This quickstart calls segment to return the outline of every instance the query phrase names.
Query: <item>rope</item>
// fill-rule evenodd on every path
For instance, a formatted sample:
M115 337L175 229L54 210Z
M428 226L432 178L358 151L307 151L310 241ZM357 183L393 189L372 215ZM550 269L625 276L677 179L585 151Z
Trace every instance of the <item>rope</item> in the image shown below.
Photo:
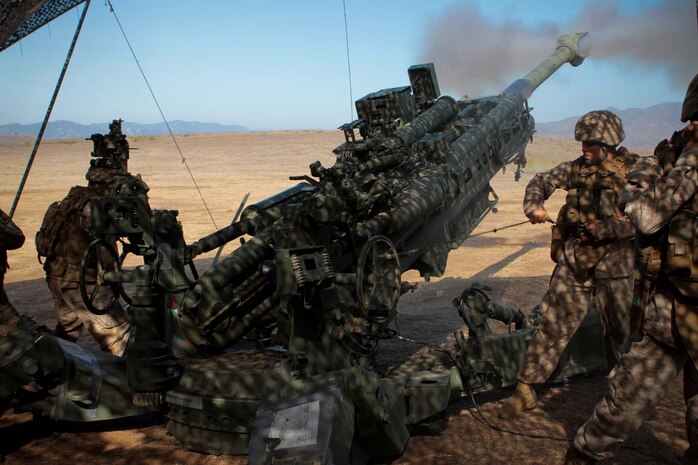
M137 65L161 116L174 143L180 155L182 162L185 166L206 209L216 230L219 229L203 195L185 158L172 130L171 129L151 86L129 41L121 24L110 0L107 0L110 10L113 15Z
M516 223L501 227L475 234L471 234L468 238L476 237L482 235L491 233L495 233L501 230L502 230L518 226L528 223L530 223L530 220L526 220L524 221L518 222Z
M351 121L354 121L354 104L352 88L352 77L350 61L349 43L348 32L348 27L346 9L346 0L343 0L344 19L345 31L345 38L347 58L348 70L349 87L350 101L350 105Z
M38 150L59 92L69 64L87 12L91 0L86 0L84 9L80 18L66 58L53 94L37 137L14 200L8 215L12 218L16 209Z

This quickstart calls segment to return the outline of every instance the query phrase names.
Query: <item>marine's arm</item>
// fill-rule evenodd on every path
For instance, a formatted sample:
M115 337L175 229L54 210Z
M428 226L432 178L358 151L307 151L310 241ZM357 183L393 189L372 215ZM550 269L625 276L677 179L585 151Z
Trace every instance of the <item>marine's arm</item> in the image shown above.
M23 244L25 240L25 236L19 227L16 226L12 220L4 211L0 210L0 247L9 250L20 248Z
M625 204L624 212L643 234L652 234L656 232L690 199L698 192L698 146L685 147L675 165L665 176L661 176L661 168L656 157L648 157L638 162L628 176L628 183L620 200L620 204Z
M91 210L91 205L89 201L84 204L82 208L78 213L78 220L81 227L83 229L89 234L92 235L91 230L92 223Z
M588 222L585 226L588 233L597 240L625 240L634 238L636 233L636 228L628 216L613 216ZM636 166L641 167L644 165L636 165L640 160L644 160L640 156L624 151L624 165L631 168L624 179L627 181L632 176L633 170ZM641 168L638 178L643 181L649 177Z
M592 221L585 225L590 234L597 239L603 240L626 239L634 238L636 228L628 217L624 217L622 218L608 218L608 219Z
M524 214L534 223L540 223L549 219L544 206L545 201L551 196L554 191L560 188L568 190L571 183L572 166L573 162L565 162L547 171L539 173L534 176L526 187L523 205Z

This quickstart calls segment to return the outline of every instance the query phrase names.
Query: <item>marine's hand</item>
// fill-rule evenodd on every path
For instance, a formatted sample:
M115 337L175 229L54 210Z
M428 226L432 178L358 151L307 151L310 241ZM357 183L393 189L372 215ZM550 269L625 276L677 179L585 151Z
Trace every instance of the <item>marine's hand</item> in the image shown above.
M548 215L547 211L544 209L537 209L528 215L528 217L533 224L543 223L547 221L552 222L552 221Z
M584 233L592 238L598 238L598 222L596 221L590 221L584 224L585 229Z
M683 147L694 147L698 146L698 122L692 122L682 130L682 143Z

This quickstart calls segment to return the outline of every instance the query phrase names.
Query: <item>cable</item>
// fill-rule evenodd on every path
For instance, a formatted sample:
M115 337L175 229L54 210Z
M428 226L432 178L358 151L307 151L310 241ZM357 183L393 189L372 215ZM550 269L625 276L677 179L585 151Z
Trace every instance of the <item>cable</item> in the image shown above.
M345 31L345 38L347 57L348 71L349 85L350 103L351 121L354 121L354 104L352 86L352 77L350 61L349 43L348 34L348 27L346 9L346 0L343 0L344 19Z
M564 437L541 435L510 430L492 424L485 418L479 406L474 397L473 391L468 380L466 379L466 383L468 387L469 395L471 401L475 406L478 416L473 415L473 417L491 429L501 432L519 436L537 439L546 439L561 442L572 442L572 439Z
M554 436L540 435L510 430L503 428L493 424L486 419L474 397L474 392L467 377L464 375L466 371L449 351L435 347L430 343L415 340L400 336L396 336L393 338L423 346L431 346L432 350L443 353L453 362L454 366L458 369L462 379L466 384L471 401L476 409L478 416L473 415L474 418L493 430L514 435L536 439L546 439L561 442L571 442L572 439Z
M192 173L166 118L150 84L130 43L121 24L110 0L107 0L110 10L113 15L137 65L153 99L170 135L180 155L182 162L185 166L189 174L215 228L217 230L219 229L203 195Z

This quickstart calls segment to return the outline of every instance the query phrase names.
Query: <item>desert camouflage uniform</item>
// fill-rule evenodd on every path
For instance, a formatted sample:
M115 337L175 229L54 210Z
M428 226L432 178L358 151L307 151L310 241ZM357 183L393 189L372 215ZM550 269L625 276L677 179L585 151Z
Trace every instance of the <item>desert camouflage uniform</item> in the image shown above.
M74 218L69 219L61 231L56 244L55 256L48 257L44 265L48 286L53 296L57 319L56 335L71 341L77 341L84 326L100 346L101 350L110 352L116 355L122 355L126 347L130 327L130 323L126 312L117 300L108 313L101 315L94 314L84 305L79 288L79 273L81 261L84 253L93 239L87 230L90 220L90 206L88 201L79 213L74 214ZM101 286L95 296L92 304L99 308L104 308L112 297L109 287ZM72 188L68 195L63 201L69 201L70 196L80 196L86 199L99 194L87 187L77 186ZM88 295L92 295L95 285L96 269L88 269L86 274L87 290Z
M556 228L564 227L567 231L563 236L559 249L552 252L557 263L549 287L541 303L542 320L534 332L524 365L519 373L519 380L527 384L538 384L547 381L557 365L561 355L594 301L598 311L605 338L605 346L609 367L615 365L629 332L634 265L634 227L616 206L617 195L622 192L626 175L637 156L620 147L615 156L597 165L586 165L583 157L573 161L565 162L550 170L536 175L527 186L524 201L524 212L528 215L533 211L543 209L544 202L557 189L568 190L566 206L561 210ZM584 232L583 225L594 220L598 231L594 239Z
M633 345L612 373L607 394L596 406L591 418L578 430L573 446L587 456L598 460L610 457L615 449L647 420L682 370L684 378L684 396L687 407L686 424L689 448L684 456L684 463L698 463L698 354L698 293L694 287L698 282L672 277L665 264L652 280L652 293L645 310L644 338ZM685 148L673 169L663 171L657 156L648 157L637 163L628 177L630 182L620 201L626 203L625 212L641 232L649 236L666 233L667 225L681 210L692 209L691 219L698 210L698 148ZM691 223L691 243L696 235Z
M4 290L4 275L8 267L7 262L7 250L11 250L19 248L24 244L25 237L21 230L13 223L11 219L4 211L0 210L0 336L6 336L11 333L14 329L25 326L24 321L9 301L8 297Z

